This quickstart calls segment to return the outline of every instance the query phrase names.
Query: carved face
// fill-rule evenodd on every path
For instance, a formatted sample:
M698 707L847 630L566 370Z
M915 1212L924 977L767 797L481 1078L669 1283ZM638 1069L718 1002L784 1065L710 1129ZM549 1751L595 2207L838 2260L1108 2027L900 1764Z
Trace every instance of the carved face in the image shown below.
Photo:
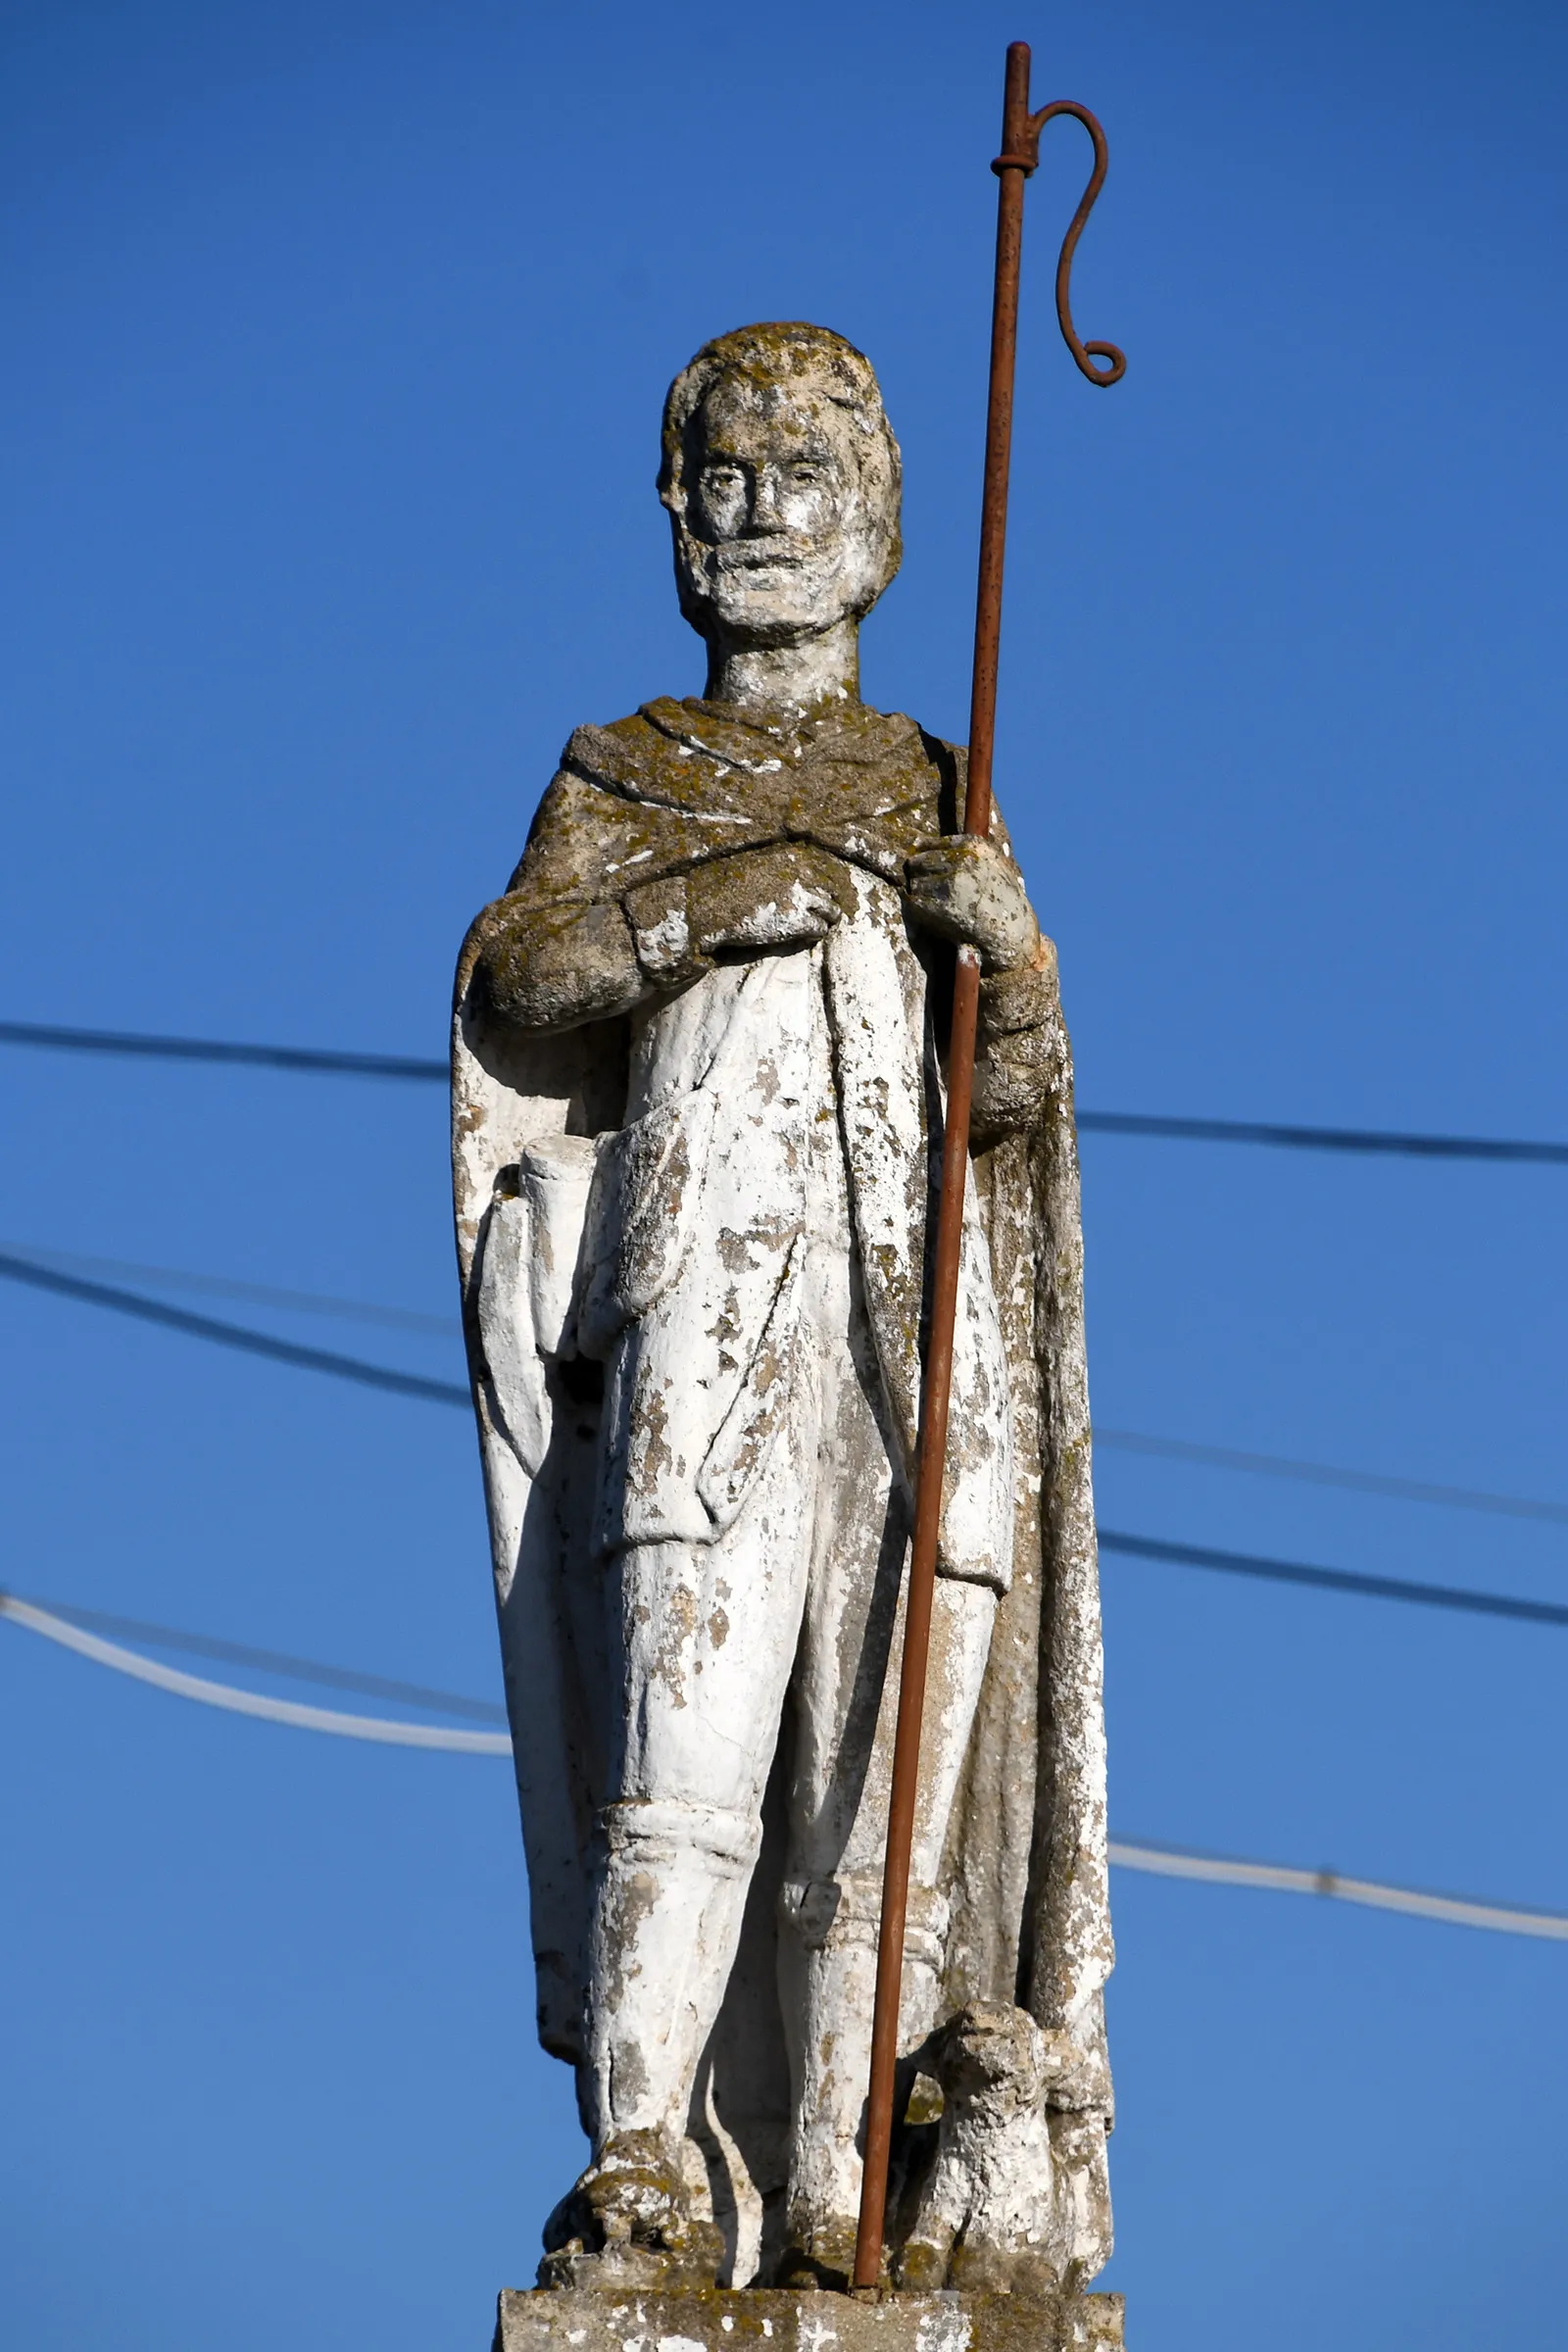
M857 424L850 411L808 378L783 385L733 374L716 383L691 420L683 526L678 535L686 604L705 609L722 635L738 645L782 645L815 635L870 606L881 584L882 542L868 514L856 444Z

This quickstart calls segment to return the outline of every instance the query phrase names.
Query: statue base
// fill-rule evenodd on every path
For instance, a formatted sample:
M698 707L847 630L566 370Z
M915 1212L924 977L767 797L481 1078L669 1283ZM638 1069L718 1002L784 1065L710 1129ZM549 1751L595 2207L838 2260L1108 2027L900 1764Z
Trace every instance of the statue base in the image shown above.
M878 2298L832 2292L703 2288L682 2290L502 2290L493 2352L1123 2352L1123 2297L1112 2294L1077 2294L1057 2300L985 2292L887 2293Z

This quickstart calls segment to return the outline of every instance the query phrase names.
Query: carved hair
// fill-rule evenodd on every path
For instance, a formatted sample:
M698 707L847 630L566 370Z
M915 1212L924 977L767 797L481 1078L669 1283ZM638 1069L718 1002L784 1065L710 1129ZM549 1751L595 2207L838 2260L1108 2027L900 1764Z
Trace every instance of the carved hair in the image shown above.
M758 323L726 333L706 344L670 385L663 413L659 495L671 515L676 537L678 572L687 498L685 473L694 454L693 428L708 395L725 379L739 379L757 386L786 387L809 384L843 410L853 425L871 559L862 612L869 610L897 573L902 558L901 516L902 462L871 365L861 352L835 332L804 321ZM701 625L697 612L688 609L684 582L681 602L688 618Z

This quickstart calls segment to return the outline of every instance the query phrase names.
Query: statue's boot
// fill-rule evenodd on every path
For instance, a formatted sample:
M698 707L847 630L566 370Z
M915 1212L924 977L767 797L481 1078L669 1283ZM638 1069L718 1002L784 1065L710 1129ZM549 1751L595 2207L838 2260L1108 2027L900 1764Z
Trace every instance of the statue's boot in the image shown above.
M606 1806L602 1819L604 1845L593 1919L581 2101L598 2167L639 2176L621 2189L594 2187L594 2167L561 2208L563 2238L585 2233L567 2225L567 2207L580 2212L593 2235L598 2198L619 2228L623 2205L631 2218L623 2234L648 2247L688 2246L695 2216L680 2152L699 2064L720 2007L739 1940L746 1896L760 1841L760 1824L746 1816L719 1808L664 1801L630 1801ZM713 2268L723 2251L715 2230Z
M545 2256L539 2271L540 2286L652 2289L711 2284L724 2253L722 2236L711 2221L694 2210L679 2152L663 2132L633 2131L614 2135L552 2213L544 2230Z
M800 2041L793 2050L794 2109L786 2247L776 2275L780 2286L843 2288L851 2282L858 2226L874 2001L881 1885L879 1876L858 1874L843 1880L786 1886L782 1908L781 1989L786 2018L799 2021ZM935 1890L910 1887L901 2006L900 2050L910 2051L929 2035L936 2017L947 1907Z

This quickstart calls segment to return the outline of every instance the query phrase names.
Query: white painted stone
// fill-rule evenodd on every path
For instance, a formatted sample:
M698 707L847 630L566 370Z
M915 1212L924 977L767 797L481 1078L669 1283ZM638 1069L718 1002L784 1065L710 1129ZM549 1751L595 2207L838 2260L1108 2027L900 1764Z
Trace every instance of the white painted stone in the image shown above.
M782 2253L839 2275L854 2231L920 1371L921 1319L943 1094L929 985L946 938L970 939L999 978L998 1048L1047 1074L969 1187L900 2038L911 2054L956 2010L939 2145L906 2201L925 2285L964 2259L992 2285L1016 2258L1050 2278L1109 2251L1102 1990L1108 1968L1101 1700L1069 1069L1050 956L1006 847L935 841L936 753L904 721L876 720L858 705L857 627L898 564L898 454L864 360L818 330L766 330L699 359L671 392L663 476L683 609L710 644L709 700L575 736L513 892L479 921L464 958L454 1032L454 1158L459 1241L530 1886L542 2039L574 2065L595 2162L550 2224L555 2280L626 2289L768 2275ZM922 2319L916 2352L964 2352L967 2322L947 2304ZM928 834L906 855L901 810L930 802ZM808 2340L823 2352L836 2322L821 2310Z

